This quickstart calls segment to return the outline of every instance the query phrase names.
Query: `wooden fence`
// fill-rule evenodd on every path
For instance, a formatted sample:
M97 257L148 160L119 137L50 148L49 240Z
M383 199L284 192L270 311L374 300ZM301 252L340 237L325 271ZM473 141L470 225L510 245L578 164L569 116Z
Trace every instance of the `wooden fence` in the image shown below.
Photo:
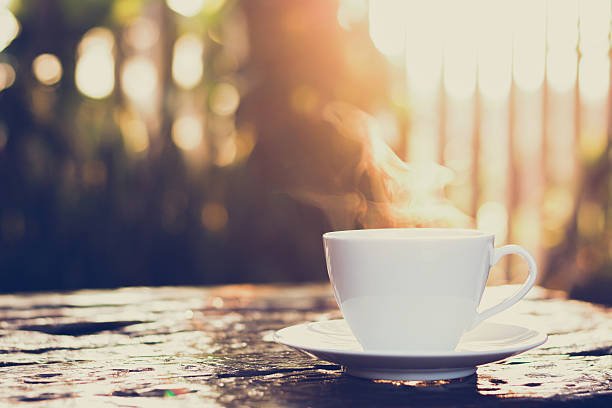
M448 197L463 211L475 217L478 227L495 232L498 244L510 242L523 244L538 257L543 272L541 280L549 285L568 289L585 273L601 269L610 257L609 169L610 31L611 4L609 0L467 1L370 2L370 36L379 50L388 56L398 82L405 86L409 112L407 126L399 132L406 159L410 161L436 161L454 170L457 178L447 188ZM509 265L506 274L496 274L499 280L518 280L521 268Z

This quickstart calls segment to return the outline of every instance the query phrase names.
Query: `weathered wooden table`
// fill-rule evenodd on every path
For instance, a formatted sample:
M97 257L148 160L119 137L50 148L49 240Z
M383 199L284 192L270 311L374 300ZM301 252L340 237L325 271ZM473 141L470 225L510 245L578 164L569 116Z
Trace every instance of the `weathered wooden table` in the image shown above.
M564 299L560 294L537 288L525 299L499 318L505 321L534 327L550 333L549 342L538 348L501 362L481 366L475 375L459 380L430 382L377 382L349 377L338 365L316 360L271 341L271 335L277 329L300 322L340 317L328 285L282 286L249 286L241 285L210 288L129 288L116 290L0 296L0 405L55 406L271 406L479 406L542 406L563 403L576 406L612 406L612 310L586 303ZM493 301L513 288L496 287L488 289L485 300Z

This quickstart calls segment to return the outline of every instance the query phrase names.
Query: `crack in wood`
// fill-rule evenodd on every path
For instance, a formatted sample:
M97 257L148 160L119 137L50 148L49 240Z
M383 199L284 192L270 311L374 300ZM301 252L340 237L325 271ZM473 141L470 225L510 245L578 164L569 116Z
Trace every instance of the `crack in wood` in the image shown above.
M19 327L19 330L43 332L47 334L58 335L78 336L94 334L104 331L110 331L120 329L128 326L145 323L152 323L149 321L141 321L135 320L133 321L119 321L97 322L84 322L49 325L28 325Z
M93 348L91 347L45 347L47 348L29 349L20 349L4 350L0 350L0 354L15 354L19 353L30 354L42 354L54 351L69 351L89 349Z
M0 368L5 367L25 366L28 365L35 365L39 363L35 362L0 362Z
M17 400L25 402L36 402L52 400L60 399L69 398L73 397L73 394L69 393L43 393L39 395L31 397L24 396L16 397Z
M586 356L599 357L603 356L612 355L612 347L601 347L603 348L599 348L590 350L565 353L569 356Z
M241 370L236 372L230 373L220 373L216 374L216 378L241 378L250 377L265 376L277 374L290 373L294 372L297 373L308 371L323 369L332 371L337 370L341 370L341 366L333 364L328 365L324 365L315 365L311 367L299 368L278 368L266 370Z

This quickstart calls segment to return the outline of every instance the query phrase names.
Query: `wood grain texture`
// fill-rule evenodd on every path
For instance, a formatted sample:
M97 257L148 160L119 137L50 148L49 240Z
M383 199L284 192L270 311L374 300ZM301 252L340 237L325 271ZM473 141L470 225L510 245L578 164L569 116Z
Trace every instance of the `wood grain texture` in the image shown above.
M354 378L343 373L340 366L312 358L270 341L272 332L283 327L307 321L341 317L328 285L278 286L237 285L211 288L130 288L114 290L0 296L0 405L8 404L34 406L217 406L308 406L312 407L355 406L545 406L565 403L574 406L612 406L612 310L586 303L564 299L561 294L537 288L524 300L499 317L499 321L530 326L549 333L549 341L539 348L503 361L479 367L476 375L459 380L430 382L378 382ZM488 288L484 302L492 302L512 291L512 287Z

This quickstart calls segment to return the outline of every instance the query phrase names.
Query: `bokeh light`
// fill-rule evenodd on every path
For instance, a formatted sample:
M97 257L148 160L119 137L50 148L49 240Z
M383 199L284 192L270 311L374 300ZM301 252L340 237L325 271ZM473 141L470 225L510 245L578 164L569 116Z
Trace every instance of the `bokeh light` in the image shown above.
M172 139L176 146L183 150L187 151L192 150L201 145L204 132L204 124L202 119L200 116L193 114L186 114L178 117L175 121L172 127Z
M134 114L126 112L121 112L119 115L119 124L125 146L127 151L133 153L140 153L146 151L149 146L149 136L145 122Z
M125 41L133 48L141 51L149 49L155 45L159 39L160 34L158 26L153 20L144 17L140 17L133 22L126 31L125 36Z
M94 27L87 31L83 36L77 47L77 53L81 54L92 51L99 50L112 53L115 43L115 39L112 31L105 27Z
M202 9L204 5L204 0L166 0L168 7L175 12L184 16L189 17L193 16L199 13Z
M84 185L88 187L99 187L103 186L106 182L107 178L107 168L105 163L100 160L89 160L83 164L81 174L81 178Z
M291 106L294 111L298 113L305 114L310 114L314 112L319 104L319 96L317 90L310 86L306 85L300 85L291 90L290 100Z
M54 85L61 79L63 70L60 60L55 55L47 53L39 55L33 60L32 67L33 72L38 81L45 85Z
M578 147L580 158L586 163L593 163L602 156L606 149L608 141L608 134L605 128L600 129L586 129L581 132Z
M203 9L204 13L209 14L213 14L220 10L223 5L225 4L226 0L204 0L204 4Z
M12 13L7 8L0 7L0 52L2 52L17 36L19 34L20 26L18 21Z
M256 142L255 137L255 130L253 124L247 123L240 126L236 133L236 161L243 160L247 158L251 153L254 147Z
M121 73L121 85L122 89L127 96L131 100L141 107L150 107L158 86L158 75L157 70L153 62L150 58L138 55L129 58L123 65Z
M233 134L223 140L217 144L217 155L215 158L214 163L218 166L222 167L230 165L236 160L238 151L237 146L235 132Z
M592 201L587 201L580 206L578 217L578 229L581 236L591 238L600 235L605 225L605 212L600 204Z
M506 207L502 204L498 202L486 202L478 208L477 217L477 226L480 230L495 234L495 239L496 243L504 243L507 237L508 215Z
M352 25L359 23L366 18L368 10L368 4L367 0L340 0L337 13L338 24L344 29L349 30Z
M80 92L89 97L95 99L101 99L109 96L112 92L114 88L115 80L114 70L115 66L115 60L113 55L114 41L114 37L111 31L102 27L97 27L88 31L83 37L78 47L78 54L75 72L75 79L76 85Z
M232 115L236 110L240 102L240 95L235 86L229 83L219 83L214 88L211 94L210 103L211 110L215 113L221 116L225 116Z
M139 1L127 0L114 0L110 9L110 14L115 21L116 22L122 24L128 24L138 17L143 11L143 3Z
M522 203L516 207L513 214L511 214L513 220L512 225L512 240L515 240L521 243L521 245L527 248L538 248L541 238L542 233L540 208L526 203Z
M228 222L228 214L226 208L222 204L214 202L209 202L204 205L201 211L201 221L203 226L210 231L215 232L223 230L226 226Z
M202 39L194 34L189 33L181 36L175 43L173 52L172 69L172 76L176 84L185 89L190 89L194 87L201 81L203 73L203 61L204 45Z
M15 81L16 75L14 68L10 64L6 63L0 63L0 92L5 89L11 87Z
M563 238L564 227L571 217L574 205L574 201L572 191L565 187L559 186L549 188L544 194L542 202L542 225L544 229L543 244L547 247L552 247L560 243Z

